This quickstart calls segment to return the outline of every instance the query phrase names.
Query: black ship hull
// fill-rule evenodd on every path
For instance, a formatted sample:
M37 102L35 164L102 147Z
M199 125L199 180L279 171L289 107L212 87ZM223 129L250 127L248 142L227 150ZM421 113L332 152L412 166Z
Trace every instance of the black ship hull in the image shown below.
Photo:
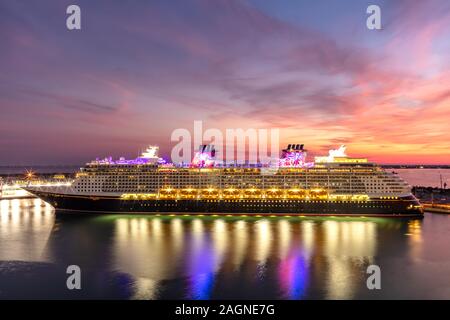
M117 197L87 196L49 193L29 190L34 194L54 207L57 211L103 213L110 214L114 213L123 214L127 213L140 214L162 213L177 214L201 214L206 215L233 214L240 215L244 214L253 215L296 215L329 216L375 216L398 217L415 217L419 218L423 216L423 210L416 198L411 196L395 199L371 199L367 201L345 201L311 200L261 199L229 200L210 199L198 200L166 200L162 199L142 200L125 200Z

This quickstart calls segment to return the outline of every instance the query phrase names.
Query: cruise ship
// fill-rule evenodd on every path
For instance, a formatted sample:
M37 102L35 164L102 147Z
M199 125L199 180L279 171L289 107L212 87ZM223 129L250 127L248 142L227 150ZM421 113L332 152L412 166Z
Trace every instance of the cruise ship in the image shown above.
M34 198L36 197L32 194L31 194L25 190L18 184L3 184L0 180L0 200L9 199L20 199Z
M26 199L35 198L37 197L23 188L28 187L46 187L67 186L72 185L70 181L64 178L57 181L54 179L50 181L37 180L19 179L8 179L8 181L4 181L2 177L0 177L0 200ZM34 173L30 171L28 177L30 178L34 176ZM61 175L56 175L57 177Z
M133 160L105 158L89 162L77 174L72 184L68 186L30 186L25 189L49 203L59 212L122 213L151 213L163 215L252 215L349 216L423 217L423 208L411 192L411 187L397 175L387 172L377 165L364 158L353 158L346 155L344 146L330 151L328 155L316 157L313 162L307 162L307 151L302 144L289 144L278 159L268 164L232 164L216 161L216 151L213 145L201 145L190 164L177 164L167 163L158 156L159 147L151 146L139 157Z

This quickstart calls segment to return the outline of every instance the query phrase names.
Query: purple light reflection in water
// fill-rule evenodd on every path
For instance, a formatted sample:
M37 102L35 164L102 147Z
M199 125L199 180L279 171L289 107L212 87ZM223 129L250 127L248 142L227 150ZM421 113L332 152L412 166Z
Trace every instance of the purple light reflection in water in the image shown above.
M309 273L307 262L302 254L301 250L294 250L284 259L280 263L278 268L279 282L281 290L285 298L290 299L300 299L304 294L307 286L308 280L308 271Z
M203 223L200 219L193 221L193 232L195 233L193 241L193 248L192 253L189 259L188 266L190 276L189 279L189 283L188 298L190 299L205 300L210 298L214 282L215 274L214 268L215 264L215 252L211 243L211 239L207 239L203 230Z

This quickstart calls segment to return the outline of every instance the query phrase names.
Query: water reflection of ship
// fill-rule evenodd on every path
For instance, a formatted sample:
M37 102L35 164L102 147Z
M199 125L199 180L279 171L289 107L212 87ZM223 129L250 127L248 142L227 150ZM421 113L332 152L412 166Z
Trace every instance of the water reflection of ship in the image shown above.
M0 200L0 226L3 236L13 241L0 243L0 260L15 260L52 262L59 266L78 264L86 274L94 274L97 284L103 285L109 281L104 275L106 271L119 270L131 287L131 298L280 298L297 299L305 297L351 298L359 288L359 278L364 272L366 264L377 262L375 258L380 251L386 254L398 252L398 246L394 249L384 243L410 246L412 258L420 257L421 231L421 221L406 222L362 219L351 221L340 219L309 220L295 219L241 219L179 218L112 216L55 216L51 207L38 199L23 200ZM407 233L407 242L389 238ZM323 293L316 288L325 288Z
M186 298L197 299L220 298L275 298L298 299L305 297L343 299L354 297L359 290L366 290L365 281L361 280L368 265L376 262L377 251L389 252L389 248L376 239L397 236L409 231L407 222L378 220L290 220L286 219L236 220L228 221L224 219L111 216L101 216L87 217L82 220L62 216L57 218L48 246L49 256L61 263L75 263L100 270L118 270L129 275L133 280L134 298ZM392 227L396 232L389 232Z
M0 260L40 261L54 263L58 268L72 264L81 265L84 275L89 275L94 281L86 282L86 286L97 285L109 293L111 279L104 275L110 271L120 272L118 286L129 294L118 294L113 296L151 299L155 298L235 298L283 298L287 299L316 298L373 298L365 285L367 265L374 263L382 265L384 283L388 282L390 276L398 276L398 267L406 273L408 267L382 263L384 257L395 257L402 251L413 261L419 261L423 255L422 234L422 220L401 221L384 219L288 219L282 218L244 219L175 217L125 216L55 216L52 208L38 199L21 200L0 200L0 226L2 239L9 239L0 243ZM102 295L86 287L86 292Z
M9 241L0 241L0 261L11 261L15 260L30 261L45 261L43 254L45 250L47 236L52 230L54 216L52 207L36 197L35 199L6 199L0 200L0 230L2 239L6 239Z

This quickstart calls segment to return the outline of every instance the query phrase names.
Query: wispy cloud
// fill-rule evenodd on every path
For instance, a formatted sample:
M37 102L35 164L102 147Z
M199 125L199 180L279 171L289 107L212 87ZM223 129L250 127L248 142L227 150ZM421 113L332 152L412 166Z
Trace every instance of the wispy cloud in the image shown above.
M0 121L4 133L0 139L10 139L14 136L23 141L21 150L2 140L0 146L11 158L1 161L12 161L21 157L27 146L41 145L35 152L54 156L54 132L65 138L68 149L90 159L92 150L104 149L107 135L118 143L107 147L131 150L139 148L144 141L161 144L166 151L170 149L170 131L180 126L190 127L193 120L202 119L211 127L280 127L284 141L296 140L308 144L313 152L321 152L336 144L346 143L354 154L364 154L383 162L409 161L450 162L450 140L447 119L450 108L450 61L449 57L450 7L448 1L379 1L383 11L383 31L370 31L365 28L363 15L348 16L357 2L345 2L340 9L325 22L316 10L314 19L295 22L281 11L276 14L256 2L232 0L187 0L137 2L125 6L119 1L79 1L83 16L83 30L71 33L64 28L64 8L71 2L63 0L54 5L21 1L2 3L0 13L0 33L3 43L0 49L0 105L4 115ZM76 132L82 130L85 135L85 152L77 145ZM293 10L307 10L305 3L289 4ZM15 123L26 123L26 129L17 130ZM30 136L31 129L41 133L39 137ZM324 23L333 28L321 28Z

